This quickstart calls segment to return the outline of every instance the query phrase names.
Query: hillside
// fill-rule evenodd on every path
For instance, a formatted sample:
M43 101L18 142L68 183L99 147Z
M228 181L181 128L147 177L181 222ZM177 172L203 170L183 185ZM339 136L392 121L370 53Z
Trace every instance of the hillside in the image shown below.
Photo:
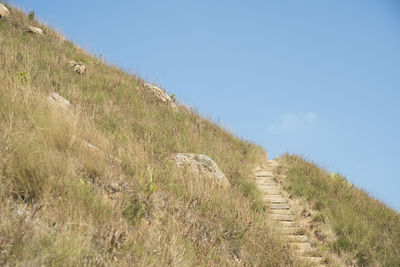
M55 31L19 10L7 6L10 12L9 16L0 18L0 152L0 265L11 266L110 266L226 266L235 265L258 266L297 266L301 264L284 239L275 231L269 216L269 210L255 184L254 169L266 163L267 155L260 146L241 139L177 101L173 97L155 89L136 74L130 74L115 66L111 66L95 55L90 55ZM400 230L399 215L352 186L337 186L327 173L317 167L295 157L285 156L279 160L278 172L287 177L281 181L285 189L295 197L302 198L321 214L320 218L326 226L334 229L330 240L322 242L321 248L346 259L347 264L397 266L399 262ZM224 186L178 165L174 158L178 152L208 155L216 162L225 175L229 185ZM27 25L43 29L42 33L38 31Z
M0 164L0 265L129 265L133 262L139 265L163 266L168 265L230 265L236 263L256 265L261 262L273 265L290 265L293 261L287 248L272 232L261 202L257 201L255 187L248 178L254 166L264 161L266 156L260 147L240 139L180 104L177 111L158 101L137 75L128 74L116 67L107 65L97 57L86 53L51 29L32 19L22 12L9 7L10 17L0 19L0 146L2 157ZM231 189L225 190L176 167L170 156L177 152L200 153L210 156L229 178ZM46 99L52 93L57 93L71 103L67 110L56 107ZM88 70L83 74L75 73L69 64L71 60L84 63ZM44 35L28 32L26 25L42 28ZM91 143L105 153L95 153L79 140Z
M321 250L328 250L340 256L347 264L359 266L400 266L400 215L395 211L389 208L381 202L372 198L366 193L350 184L344 176L334 173L328 173L316 165L305 160L301 156L291 155L283 155L279 160L278 172L281 176L280 181L292 198L301 200L302 206L300 211L304 220L308 225L309 234L319 241Z

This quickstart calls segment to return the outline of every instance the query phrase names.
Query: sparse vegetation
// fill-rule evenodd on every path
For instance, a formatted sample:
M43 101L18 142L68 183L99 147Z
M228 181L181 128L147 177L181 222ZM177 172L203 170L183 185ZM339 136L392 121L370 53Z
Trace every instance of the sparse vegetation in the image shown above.
M313 219L314 222L329 223L337 238L327 244L332 251L346 258L347 263L359 266L400 266L400 215L379 201L373 199L366 193L350 184L345 177L336 173L328 173L314 164L308 162L299 156L289 155L283 155L280 159L281 166L279 170L281 174L287 174L283 181L286 188L292 193L299 197L305 198L318 212Z
M34 13L27 14L9 7L12 17L0 20L0 152L0 266L129 266L133 263L138 266L299 266L288 247L272 229L265 206L250 176L254 167L266 161L266 155L262 148L236 137L214 123L199 116L194 110L178 105L177 111L157 101L139 76L126 73L118 67L107 65L102 58L90 55L52 30L34 19ZM327 249L349 258L348 262L364 266L368 265L399 266L400 223L398 214L349 184L343 176L336 174L331 175L298 157L285 155L281 159L281 172L287 174L284 185L293 195L306 198L317 211L313 218L314 223L330 224L337 238L333 241L321 234L321 240L327 240ZM227 176L231 185L231 189L224 189L202 178L177 167L171 156L177 152L206 154L212 157ZM52 91L67 99L71 104L67 109L57 108L46 100ZM88 69L82 74L74 73L69 61L84 62ZM45 29L44 36L27 33L23 26L27 24ZM99 150L88 147L86 142L95 145Z
M30 20L34 20L35 18L35 13L33 10L29 12L28 17Z
M285 266L292 265L295 261L289 250L270 227L264 207L253 184L248 178L254 166L266 160L262 148L234 136L214 123L202 118L192 110L180 105L176 112L156 100L144 86L142 79L98 60L64 39L57 33L34 19L33 12L29 16L11 7L12 17L0 20L0 150L0 265L37 266L125 265L152 266L202 266L252 265ZM171 155L178 152L204 153L212 157L229 178L232 187L228 191L176 167ZM50 92L56 92L72 103L68 110L55 107L46 100ZM74 72L69 65L70 60L86 63L87 71L81 75ZM28 34L23 28L28 23L46 30L44 36ZM99 151L92 149L79 140L84 140L98 147Z
M173 94L170 96L173 102L175 103L177 100L175 94Z

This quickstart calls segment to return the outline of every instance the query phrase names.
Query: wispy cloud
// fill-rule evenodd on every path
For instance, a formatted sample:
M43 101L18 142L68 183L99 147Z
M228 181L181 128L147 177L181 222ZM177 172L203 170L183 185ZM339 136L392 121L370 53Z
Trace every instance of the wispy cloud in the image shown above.
M308 112L310 113L304 114L305 115L292 113L285 114L281 117L281 121L277 124L273 124L269 125L268 130L272 133L278 134L283 133L287 133L296 130L310 131L314 126L318 118L316 114L312 112Z

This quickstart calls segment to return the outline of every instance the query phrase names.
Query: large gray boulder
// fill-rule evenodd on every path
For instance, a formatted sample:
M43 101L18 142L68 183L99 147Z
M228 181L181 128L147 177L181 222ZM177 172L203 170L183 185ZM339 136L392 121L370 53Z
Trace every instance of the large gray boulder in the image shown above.
M174 156L176 162L178 166L187 168L191 170L191 171L195 173L206 177L211 178L224 188L229 188L230 186L229 181L225 175L220 169L216 163L208 156L201 154L179 153Z
M9 9L8 11L7 7L0 3L0 17L3 18L7 18L10 14Z
M152 92L157 99L163 103L168 104L173 110L177 110L177 106L176 105L172 99L166 92L166 91L159 88L157 86L146 83L144 86Z

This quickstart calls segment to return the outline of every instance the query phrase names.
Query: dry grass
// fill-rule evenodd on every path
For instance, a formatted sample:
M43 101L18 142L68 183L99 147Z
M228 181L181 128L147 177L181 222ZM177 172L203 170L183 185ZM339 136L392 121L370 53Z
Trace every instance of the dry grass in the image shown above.
M287 191L296 196L304 199L313 211L311 227L318 239L325 243L327 249L341 256L348 264L360 266L400 266L400 215L379 201L372 198L366 193L349 184L345 177L337 174L331 175L314 164L308 162L298 156L284 155L279 159L280 165L280 174L285 174L286 178L282 180L283 184ZM334 238L324 237L324 229L333 229Z
M73 44L60 38L59 34L15 9L11 9L11 19L0 21L0 155L0 265L35 266L108 265L177 266L222 266L231 265L290 266L295 262L288 249L272 231L266 217L266 212L249 177L254 166L264 161L266 156L260 147L240 139L181 105L177 113L157 101L145 88L140 78L103 63L95 57L87 54ZM226 191L204 180L176 168L170 156L177 152L203 153L212 157L229 178L233 188ZM56 108L45 100L49 92L57 92L72 103L68 110ZM87 72L80 76L69 68L68 60L83 61L88 67ZM44 29L44 36L33 35L23 31L27 23ZM91 151L74 136L94 144L106 153ZM149 169L152 173L158 190L150 190ZM114 155L123 161L119 163L107 155Z

